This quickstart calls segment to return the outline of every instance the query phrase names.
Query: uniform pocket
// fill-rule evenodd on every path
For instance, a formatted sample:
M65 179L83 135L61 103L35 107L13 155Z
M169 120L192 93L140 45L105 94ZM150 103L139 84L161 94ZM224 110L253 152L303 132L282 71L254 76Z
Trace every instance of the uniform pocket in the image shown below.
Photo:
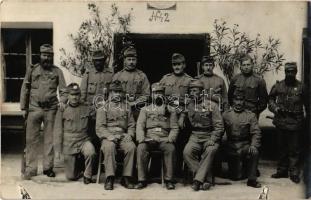
M95 94L96 90L97 83L95 82L90 82L88 85L88 93L91 94Z
M31 87L31 88L36 89L40 88L39 87L39 84L40 74L36 74L32 76Z
M49 88L54 89L56 89L58 84L58 76L55 74L50 75L48 76L49 82Z

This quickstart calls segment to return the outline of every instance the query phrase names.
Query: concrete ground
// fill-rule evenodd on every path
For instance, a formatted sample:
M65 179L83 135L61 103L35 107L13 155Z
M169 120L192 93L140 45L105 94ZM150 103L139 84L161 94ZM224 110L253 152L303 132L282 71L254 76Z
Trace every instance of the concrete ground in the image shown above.
M28 181L21 180L20 175L20 160L21 156L18 154L6 153L2 155L1 166L1 186L0 193L2 199L21 199L18 186L22 186L30 195L34 199L217 199L226 200L232 199L247 200L258 199L262 189L255 189L246 186L246 181L233 182L225 179L216 178L216 182L231 182L233 185L217 185L209 191L203 191L195 192L191 190L190 185L185 186L179 182L176 186L176 190L172 191L168 191L159 184L155 183L151 184L144 190L129 190L125 189L117 182L113 191L105 191L103 183L84 185L81 178L78 182L67 182L62 168L56 168L57 175L56 178L48 178L42 175L42 167L39 167L39 175ZM261 161L259 168L262 174L259 180L262 184L269 187L269 192L268 197L273 200L280 199L287 199L291 200L304 198L304 184L293 184L289 179L271 179L270 176L274 171L275 163L270 161Z

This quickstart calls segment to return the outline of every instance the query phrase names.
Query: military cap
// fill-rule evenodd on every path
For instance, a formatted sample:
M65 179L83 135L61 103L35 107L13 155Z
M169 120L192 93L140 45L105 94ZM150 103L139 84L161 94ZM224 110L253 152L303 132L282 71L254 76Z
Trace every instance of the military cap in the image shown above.
M67 87L67 89L69 93L70 94L74 95L75 94L80 94L81 92L79 85L76 83L70 83Z
M137 52L134 46L127 46L129 47L125 47L123 51L123 55L124 59L126 57L137 57Z
M202 88L203 90L204 86L203 84L200 80L196 79L195 79L191 80L191 81L189 85L189 88Z
M182 54L178 53L173 53L172 58L172 63L176 63L185 62L185 58Z
M156 83L152 84L152 92L160 91L164 92L164 87L159 84L161 83Z
M201 60L201 64L208 63L214 63L214 58L211 56L203 56Z
M123 90L121 81L116 80L114 81L110 84L109 89L111 91L121 91L122 93Z
M53 54L53 46L49 44L44 44L40 46L40 53L49 53Z
M235 95L233 95L235 99L245 99L245 93L243 89L241 89L237 88L236 90L235 88L234 94Z
M97 50L95 50L92 55L92 58L93 60L106 59L107 57L104 52L103 50L99 49Z
M297 70L297 63L295 62L289 62L285 63L285 70Z

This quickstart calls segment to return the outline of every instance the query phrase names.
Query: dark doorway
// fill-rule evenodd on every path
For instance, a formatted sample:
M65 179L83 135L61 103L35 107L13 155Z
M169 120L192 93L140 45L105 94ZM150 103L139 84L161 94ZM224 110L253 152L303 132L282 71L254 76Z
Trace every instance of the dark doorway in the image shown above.
M180 53L184 55L186 59L187 68L186 69L186 73L193 77L197 75L197 62L199 62L204 54L208 54L209 44L209 39L208 34L130 34L125 37L130 40L136 45L138 56L138 68L145 72L151 84L152 83L157 82L166 74L172 72L171 63L171 58L172 54L176 52ZM115 59L118 60L118 55L119 55L124 44L124 35L117 35L115 39ZM122 60L119 60L117 66L116 71L122 70Z

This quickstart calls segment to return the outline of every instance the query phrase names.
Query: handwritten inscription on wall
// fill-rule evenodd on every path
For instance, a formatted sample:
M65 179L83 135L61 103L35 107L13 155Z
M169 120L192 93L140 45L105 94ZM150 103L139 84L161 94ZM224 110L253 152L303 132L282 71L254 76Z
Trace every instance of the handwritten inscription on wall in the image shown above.
M170 17L169 13L161 10L153 10L150 17L149 16L149 21L152 22L159 22L163 23L170 22Z

